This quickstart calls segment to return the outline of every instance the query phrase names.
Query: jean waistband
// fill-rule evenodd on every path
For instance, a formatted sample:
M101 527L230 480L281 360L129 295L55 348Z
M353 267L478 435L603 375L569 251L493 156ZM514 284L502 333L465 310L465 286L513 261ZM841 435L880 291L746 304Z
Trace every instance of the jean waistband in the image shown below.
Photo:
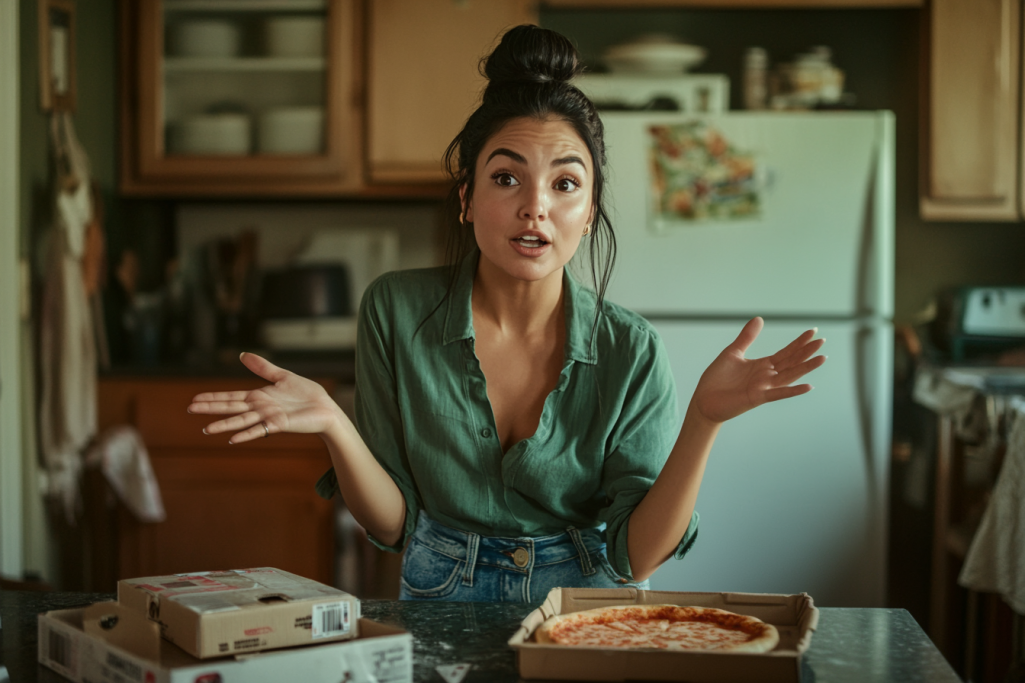
M526 550L529 566L534 567L558 563L579 557L586 566L585 571L590 570L592 562L585 554L601 553L605 545L604 534L600 529L577 529L570 527L565 532L539 537L504 537L484 536L451 528L432 519L421 510L413 538L431 549L459 560L468 560L471 566L476 563L485 564L523 571L527 568L523 563L524 553L517 554L518 549Z

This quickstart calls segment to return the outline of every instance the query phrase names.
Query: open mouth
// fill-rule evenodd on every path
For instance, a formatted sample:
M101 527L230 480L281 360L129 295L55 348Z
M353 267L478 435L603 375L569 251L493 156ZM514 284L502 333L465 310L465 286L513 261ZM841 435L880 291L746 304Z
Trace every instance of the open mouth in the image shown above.
M524 236L511 240L514 242L526 248L540 248L550 243L537 236Z

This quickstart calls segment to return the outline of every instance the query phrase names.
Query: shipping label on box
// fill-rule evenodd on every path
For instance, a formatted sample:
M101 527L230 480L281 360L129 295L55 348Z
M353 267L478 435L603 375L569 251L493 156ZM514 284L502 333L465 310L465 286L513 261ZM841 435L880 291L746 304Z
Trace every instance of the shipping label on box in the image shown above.
M117 603L98 603L90 607L52 611L38 616L38 662L77 683L276 683L298 679L305 683L403 683L413 681L412 635L402 629L364 619L359 620L360 635L357 639L204 660L193 657L173 644L160 638L156 630L144 634L146 622L134 612Z
M257 568L222 572L210 572L121 580L118 585L118 602L159 624L163 637L195 656L205 658L356 637L360 603L354 596L332 587L275 568Z

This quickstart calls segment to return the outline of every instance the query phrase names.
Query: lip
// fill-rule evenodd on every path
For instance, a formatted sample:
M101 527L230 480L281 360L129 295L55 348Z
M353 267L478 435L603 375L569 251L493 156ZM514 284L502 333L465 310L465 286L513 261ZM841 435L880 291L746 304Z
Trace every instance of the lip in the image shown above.
M523 256L530 258L536 258L541 256L548 252L552 247L551 238L545 233L541 231L532 229L520 232L512 238L510 238L510 243L514 250ZM536 237L546 242L545 245L538 247L525 247L517 241L524 237Z

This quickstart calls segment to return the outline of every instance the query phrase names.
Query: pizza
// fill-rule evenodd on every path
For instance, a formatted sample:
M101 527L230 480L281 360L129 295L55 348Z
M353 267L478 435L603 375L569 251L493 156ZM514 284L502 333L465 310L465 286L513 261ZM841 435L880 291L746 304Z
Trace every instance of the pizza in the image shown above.
M671 650L713 650L756 653L771 651L779 643L777 628L756 618L715 608L654 604L607 607L555 616L543 622L536 632L536 640L541 643L575 646L610 648L647 648Z

